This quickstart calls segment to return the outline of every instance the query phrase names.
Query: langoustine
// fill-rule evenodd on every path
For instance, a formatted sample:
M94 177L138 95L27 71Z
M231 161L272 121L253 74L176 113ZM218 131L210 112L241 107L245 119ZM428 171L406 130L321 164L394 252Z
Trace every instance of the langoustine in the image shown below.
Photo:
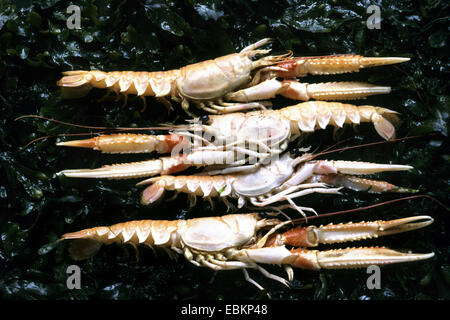
M428 216L417 216L387 221L378 221L319 226L296 227L281 233L278 231L290 225L290 221L283 222L277 219L266 219L255 213L190 219L186 220L145 220L125 222L106 227L97 227L64 234L60 240L75 240L69 250L73 259L80 260L89 258L96 254L102 244L130 244L135 247L140 244L165 250L172 256L179 254L195 265L217 270L243 269L246 280L263 290L263 287L250 278L246 269L256 269L269 278L280 282L288 286L294 275L292 267L312 270L329 269L362 268L375 264L379 265L417 261L433 258L434 253L421 254L401 252L384 247L364 247L328 250L324 251L306 249L323 244L339 243L373 238L405 232L425 227L432 223L433 219ZM272 264L284 266L288 276L288 280L268 272L259 264Z
M229 208L233 207L228 198L237 199L239 209L248 203L260 209L281 210L275 204L286 201L290 204L282 206L296 210L304 216L306 211L316 213L314 209L297 205L293 200L313 193L330 194L339 194L342 188L373 193L391 192L402 193L416 192L416 190L396 186L384 181L360 178L359 176L389 171L399 171L412 170L411 166L406 165L380 164L367 162L345 161L312 160L313 155L307 154L294 158L288 152L277 159L272 159L270 163L248 172L227 173L228 168L219 174L211 175L207 173L186 176L180 175L175 176L165 175L148 179L137 184L140 185L151 184L142 192L141 203L145 205L156 202L167 190L188 194L192 207L198 196L211 200L215 198L224 201Z
M92 88L107 88L118 94L158 97L170 110L171 106L168 99L180 102L182 107L188 114L193 115L189 110L190 104L214 114L234 112L252 109L264 109L272 104L268 101L262 101L280 95L292 99L305 101L310 99L323 100L337 100L359 99L376 94L385 94L390 92L390 87L380 86L358 82L335 82L315 84L301 83L293 79L310 74L335 74L358 71L362 68L407 62L409 58L392 57L378 58L348 54L327 56L291 58L291 53L275 56L255 57L268 54L271 50L257 49L270 43L273 39L265 38L247 47L239 52L168 71L144 72L123 71L105 72L97 70L89 71L79 70L63 72L64 77L56 83L62 88L63 96L71 98L86 94Z

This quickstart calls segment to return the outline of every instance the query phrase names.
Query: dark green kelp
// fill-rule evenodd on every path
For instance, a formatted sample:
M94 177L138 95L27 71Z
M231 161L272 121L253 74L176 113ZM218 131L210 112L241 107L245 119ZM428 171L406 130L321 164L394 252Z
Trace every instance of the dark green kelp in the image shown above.
M130 156L105 155L89 150L56 148L57 137L41 140L20 151L21 146L38 137L90 131L38 119L13 120L21 115L32 114L84 125L142 127L164 122L180 122L186 118L179 107L168 117L163 105L149 98L147 111L141 113L142 100L130 97L126 106L112 100L97 102L104 92L94 90L87 97L76 100L62 100L56 84L62 71L82 69L121 70L166 70L234 52L264 37L276 38L273 49L279 53L289 49L299 56L355 53L367 56L407 56L412 60L401 65L369 69L359 73L334 77L308 77L304 81L359 80L393 87L392 94L372 97L355 103L379 105L400 112L403 122L397 132L397 137L422 136L414 139L351 150L330 155L334 158L410 164L416 168L410 172L382 176L395 184L416 189L448 204L450 165L448 130L450 106L448 58L449 5L444 1L333 1L317 3L313 1L229 1L201 0L169 1L81 0L76 3L81 9L80 29L69 29L67 25L69 1L57 0L20 0L0 3L0 136L1 140L0 225L0 299L264 299L268 297L246 282L240 271L214 272L205 268L197 268L184 260L172 261L163 253L155 256L149 248L140 248L140 258L137 262L133 249L114 246L104 247L96 257L78 264L82 269L81 290L67 290L67 267L74 263L68 256L66 243L58 243L57 239L65 232L136 219L165 219L188 218L224 213L225 207L218 204L212 212L208 202L199 201L196 207L188 212L186 196L149 209L139 204L140 189L134 186L134 181L80 181L58 177L54 174L63 169L94 167L117 162L145 159L146 155ZM436 221L431 227L409 233L365 242L360 245L384 245L421 252L435 252L435 259L423 262L382 268L381 290L370 290L365 286L368 275L364 270L307 272L296 270L292 289L286 288L252 271L252 278L264 285L274 299L450 299L449 225L450 213L430 199L421 198L323 220L316 223L398 218L413 215L431 215ZM376 195L346 191L343 196L312 196L301 200L321 213L365 206L396 198L392 195ZM369 125L355 129L347 128L337 132L338 139L352 138L344 145L356 145L380 140ZM332 129L306 137L301 143L321 150L334 143ZM381 7L381 29L368 29L366 22L370 15L366 10L372 3ZM276 106L284 106L293 102L277 98ZM270 271L282 275L284 271L277 267L268 267Z

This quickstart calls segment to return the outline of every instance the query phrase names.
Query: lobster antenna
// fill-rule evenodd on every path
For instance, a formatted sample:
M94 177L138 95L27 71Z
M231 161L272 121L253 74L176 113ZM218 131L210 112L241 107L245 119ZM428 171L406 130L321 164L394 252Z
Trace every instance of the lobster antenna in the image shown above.
M53 122L64 125L69 126L82 128L89 129L103 130L114 129L112 128L106 127L102 127L88 126L75 124L53 119L38 115L23 115L13 120L16 121L27 118L35 118L48 121Z
M438 204L444 208L445 210L450 211L450 208L445 205L441 202L435 198L429 195L414 195L412 196L404 197L383 202L363 207L351 209L340 211L332 212L309 217L308 218L304 217L291 220L292 223L297 223L312 219L314 219L349 213L365 210L397 202L414 199L419 198L426 198L430 199Z
M121 130L125 131L130 130L128 131L139 130L169 130L173 128L173 126L169 126L149 127L142 127L138 128L128 127L104 127L90 126L75 124L58 120L49 118L43 116L35 115L23 115L13 120L16 121L26 118L36 118L65 125L68 126L83 128L87 129L104 130L116 130L120 131Z
M331 151L329 150L331 150L339 145L344 143L345 142L352 140L352 138L348 138L343 140L342 140L335 143L329 147L326 148L322 151L314 155L312 159L317 156L324 154L329 151L332 152L339 151L339 149L338 149ZM344 149L343 147L342 149Z
M430 135L436 135L436 133L431 133L424 135L412 136L394 139L392 140L381 141L364 144L353 146L349 146L337 149L331 150L329 150L333 148L339 144L349 140L351 139L347 139L340 142L336 143L330 147L327 148L323 151L318 153L311 156L311 160L319 156L334 153L334 152L345 151L351 149L359 148L364 147L387 143L396 142L412 139L415 139Z

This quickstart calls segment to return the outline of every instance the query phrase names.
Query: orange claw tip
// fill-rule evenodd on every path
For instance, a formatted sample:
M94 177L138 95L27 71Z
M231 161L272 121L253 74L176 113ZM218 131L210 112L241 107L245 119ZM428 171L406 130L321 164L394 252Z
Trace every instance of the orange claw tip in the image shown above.
M69 141L59 142L55 145L60 146L77 147L94 149L96 146L96 142L97 138L95 137L93 138L81 140L75 140Z

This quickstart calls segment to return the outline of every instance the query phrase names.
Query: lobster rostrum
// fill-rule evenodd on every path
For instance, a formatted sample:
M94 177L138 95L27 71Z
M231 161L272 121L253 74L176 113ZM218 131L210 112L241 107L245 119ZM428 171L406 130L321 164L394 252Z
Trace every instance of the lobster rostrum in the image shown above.
M264 288L251 278L246 269L256 269L269 278L280 282L288 286L294 275L293 267L312 270L329 269L362 268L369 266L417 261L432 258L434 254L405 253L384 247L366 247L326 250L324 251L307 249L319 245L361 240L400 233L426 227L434 221L430 216L418 216L386 221L379 221L338 224L334 225L298 227L280 233L279 230L290 225L290 221L283 222L277 219L266 219L255 213L249 213L171 221L165 220L146 220L125 222L110 226L96 227L75 232L64 234L60 240L73 240L69 251L73 259L82 260L93 256L100 248L102 244L130 244L134 247L141 244L166 250L172 258L178 254L183 255L187 260L197 266L207 267L216 270L242 269L247 280L262 290ZM287 280L264 269L260 264L270 264L284 266L288 276Z
M305 101L310 99L325 100L336 100L359 99L370 95L390 93L390 88L361 82L336 82L313 84L301 83L294 79L310 74L323 75L356 72L363 68L392 64L408 61L410 58L392 57L364 57L356 55L343 55L291 58L292 53L272 56L264 56L272 50L259 48L273 42L269 37L243 48L240 52L186 66L176 70L149 72L115 71L111 72L78 70L63 72L64 76L56 84L62 88L62 95L69 98L82 96L92 88L107 88L116 93L126 95L131 94L143 97L153 96L163 101L170 111L171 105L168 99L179 102L184 110L191 115L189 108L191 104L212 114L234 112L252 109L264 109L272 104L267 100L279 94L292 99Z

